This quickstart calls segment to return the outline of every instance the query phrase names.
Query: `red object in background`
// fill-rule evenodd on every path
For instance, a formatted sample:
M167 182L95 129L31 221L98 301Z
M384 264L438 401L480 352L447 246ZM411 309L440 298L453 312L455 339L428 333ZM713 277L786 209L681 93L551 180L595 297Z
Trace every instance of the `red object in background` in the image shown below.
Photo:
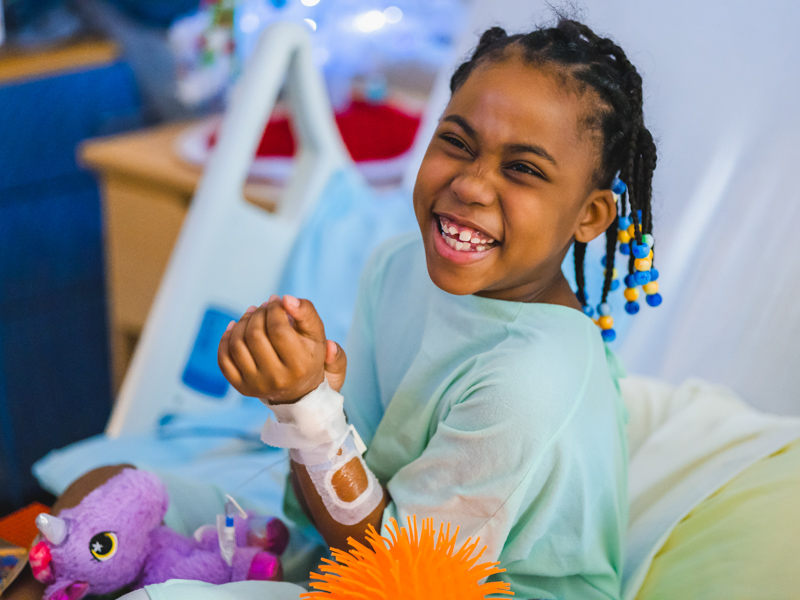
M336 114L335 118L345 144L355 162L387 160L401 155L410 149L420 123L420 114L413 115L387 104L376 104L355 100L343 111ZM288 116L278 116L271 119L266 128L257 152L257 157L292 157L295 152L295 142ZM217 133L209 134L208 145L213 146L216 142Z
M36 516L41 513L50 513L50 508L43 504L34 502L1 519L0 520L0 538L20 547L29 548L38 533L35 523Z

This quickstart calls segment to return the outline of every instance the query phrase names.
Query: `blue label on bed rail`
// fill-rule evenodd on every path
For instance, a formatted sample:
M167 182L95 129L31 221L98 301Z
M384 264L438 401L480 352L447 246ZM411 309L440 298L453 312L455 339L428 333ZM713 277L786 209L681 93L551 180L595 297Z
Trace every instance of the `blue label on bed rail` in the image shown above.
M229 384L218 367L217 353L219 342L229 322L237 318L217 308L209 308L204 315L193 347L182 376L183 383L189 387L201 393L218 398L224 397L228 390Z

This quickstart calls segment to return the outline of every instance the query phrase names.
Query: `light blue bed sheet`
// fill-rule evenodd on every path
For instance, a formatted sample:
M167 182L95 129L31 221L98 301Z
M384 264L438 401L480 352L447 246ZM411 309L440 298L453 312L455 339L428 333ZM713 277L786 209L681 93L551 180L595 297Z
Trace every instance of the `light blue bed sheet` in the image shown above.
M282 503L289 462L286 451L269 447L260 441L260 430L269 413L268 409L256 399L242 397L237 405L199 414L183 414L167 419L151 434L123 436L113 439L100 435L51 452L33 466L33 471L42 486L53 494L60 495L71 482L87 471L100 466L127 463L157 473L167 487L171 501L164 523L185 535L190 535L201 525L214 523L224 509L224 494L229 493L247 510L283 518ZM303 529L292 527L290 545L282 559L286 581L307 583L309 571L318 565L320 556L326 554L326 546L317 532L311 527Z

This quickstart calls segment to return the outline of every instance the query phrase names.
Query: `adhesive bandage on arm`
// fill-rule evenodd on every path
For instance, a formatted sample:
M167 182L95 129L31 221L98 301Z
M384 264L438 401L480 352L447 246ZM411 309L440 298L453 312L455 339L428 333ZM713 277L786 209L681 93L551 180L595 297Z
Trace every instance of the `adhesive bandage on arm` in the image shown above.
M262 440L271 445L289 449L292 460L304 466L327 511L336 522L347 526L359 523L371 514L383 499L383 488L361 457L366 448L354 428L346 422L343 407L343 397L325 382L294 404L270 405L276 419L269 418L262 431Z

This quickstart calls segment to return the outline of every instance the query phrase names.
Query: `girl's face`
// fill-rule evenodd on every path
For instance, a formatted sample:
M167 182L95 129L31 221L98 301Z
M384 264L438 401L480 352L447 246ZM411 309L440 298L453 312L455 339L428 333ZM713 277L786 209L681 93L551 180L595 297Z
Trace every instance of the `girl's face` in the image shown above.
M520 57L512 56L501 62L480 65L453 95L423 159L414 190L414 208L423 237L429 274L437 287L454 294L475 294L503 300L549 302L579 307L561 272L561 263L573 240L588 241L603 232L614 219L616 209L611 190L597 190L591 183L600 156L597 140L581 123L581 119L591 108L588 102L552 72L525 64Z

